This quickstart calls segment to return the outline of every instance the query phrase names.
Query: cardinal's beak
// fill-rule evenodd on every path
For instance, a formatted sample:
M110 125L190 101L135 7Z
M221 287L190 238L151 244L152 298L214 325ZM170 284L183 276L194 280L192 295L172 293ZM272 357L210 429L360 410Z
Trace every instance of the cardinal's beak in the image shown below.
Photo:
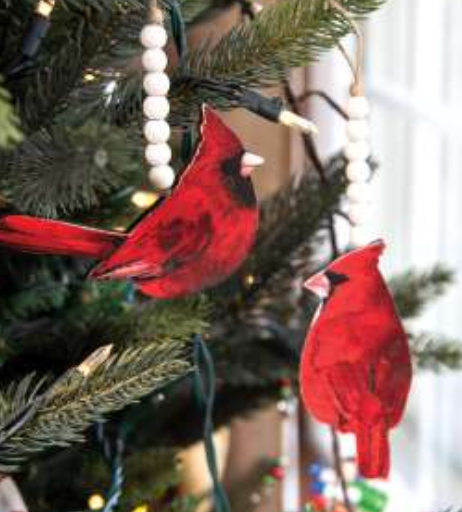
M241 165L241 176L246 178L250 177L251 174L254 168L260 166L264 163L264 159L260 156L249 152L245 152L242 158Z
M304 283L304 287L312 292L322 299L326 299L329 295L331 286L329 280L323 271L311 277Z

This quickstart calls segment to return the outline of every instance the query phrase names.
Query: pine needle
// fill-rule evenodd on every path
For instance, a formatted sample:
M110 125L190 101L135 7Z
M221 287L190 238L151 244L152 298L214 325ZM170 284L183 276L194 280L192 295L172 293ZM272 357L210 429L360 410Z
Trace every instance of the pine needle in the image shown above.
M36 388L32 388L33 379L29 377L0 395L0 402L3 411L10 414L1 416L0 431L0 471L7 472L18 470L21 463L34 454L53 446L65 446L84 440L84 431L91 424L102 419L108 413L119 410L186 374L191 368L185 357L185 346L181 343L166 343L129 349L112 358L84 379L79 372L72 373L55 387L51 389L51 398L43 403L31 418L11 437L2 441L2 433L9 419L22 409L25 402L32 404L37 394Z
M458 370L462 369L462 342L459 340L447 339L440 335L423 333L416 335L410 335L411 352L415 363L418 369L425 370L430 370L436 372L444 370Z
M398 310L403 319L407 319L416 317L420 315L428 304L445 293L447 289L454 281L454 272L442 265L435 265L433 268L423 271L410 270L394 277L388 282Z

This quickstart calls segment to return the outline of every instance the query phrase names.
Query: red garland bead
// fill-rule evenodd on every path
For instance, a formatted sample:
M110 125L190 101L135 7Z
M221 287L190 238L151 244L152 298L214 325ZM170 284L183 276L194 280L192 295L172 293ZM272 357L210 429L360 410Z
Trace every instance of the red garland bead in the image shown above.
M310 499L310 503L315 510L320 512L325 511L327 506L327 502L326 498L322 495L313 495Z
M269 472L271 476L278 480L282 480L284 478L285 474L284 468L280 466L276 466L272 468L271 469Z

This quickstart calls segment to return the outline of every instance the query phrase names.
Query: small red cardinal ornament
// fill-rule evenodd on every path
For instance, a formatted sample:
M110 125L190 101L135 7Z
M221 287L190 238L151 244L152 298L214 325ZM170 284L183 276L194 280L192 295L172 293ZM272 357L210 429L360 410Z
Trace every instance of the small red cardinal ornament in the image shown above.
M90 277L97 279L130 279L145 294L158 298L172 298L194 293L221 282L237 269L251 250L257 230L259 216L256 198L250 175L253 168L263 162L262 158L246 152L237 137L210 108L204 106L201 127L201 140L193 158L170 195L157 203L126 233L99 230L63 222L18 215L7 215L0 218L0 243L26 252L67 255L99 259L99 264L90 272Z
M339 257L323 271L308 279L305 286L323 300L309 330L301 358L300 378L302 397L306 408L320 421L331 425L341 432L352 432L356 437L359 472L366 478L386 478L389 473L390 461L388 431L396 425L402 417L410 387L412 372L407 336L397 313L390 293L378 268L378 260L385 247L381 240Z

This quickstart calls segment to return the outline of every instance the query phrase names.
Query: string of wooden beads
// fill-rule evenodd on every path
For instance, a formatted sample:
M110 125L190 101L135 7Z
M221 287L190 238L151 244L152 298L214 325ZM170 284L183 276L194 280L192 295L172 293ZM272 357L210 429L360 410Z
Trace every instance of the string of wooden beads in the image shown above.
M143 85L146 95L143 104L143 110L145 118L144 133L147 143L145 150L145 158L150 166L149 175L149 180L156 189L161 191L170 189L175 182L175 174L173 169L170 165L172 153L169 143L171 130L167 120L170 108L167 96L170 86L170 81L165 71L168 61L164 48L167 43L167 33L163 24L163 12L155 5L152 10L152 21L142 29L140 36L141 43L144 48L142 59L142 64L144 71Z
M348 200L348 216L351 224L350 233L350 245L354 247L361 246L368 242L365 226L370 219L372 194L369 180L371 171L368 159L370 155L369 134L369 123L368 119L370 110L366 96L350 96L346 109L348 120L346 126L347 141L344 154L347 160L346 175L349 182L346 193Z

